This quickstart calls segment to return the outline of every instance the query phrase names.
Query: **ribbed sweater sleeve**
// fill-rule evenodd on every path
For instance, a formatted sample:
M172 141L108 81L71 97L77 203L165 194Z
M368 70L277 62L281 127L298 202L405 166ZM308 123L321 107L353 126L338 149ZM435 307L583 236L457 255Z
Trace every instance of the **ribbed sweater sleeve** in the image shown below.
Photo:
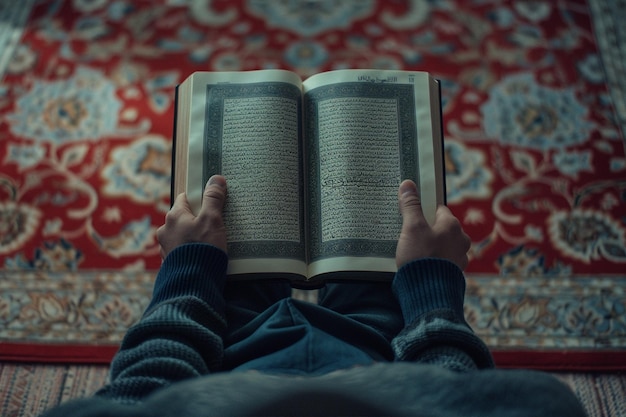
M169 385L177 381L204 375L217 370L221 365L223 354L222 336L226 328L224 299L222 295L226 277L227 257L223 251L207 244L187 244L174 249L166 258L156 278L152 300L140 321L130 328L111 364L110 383L95 394L124 403L137 403L155 390Z
M468 371L474 369L490 368L494 366L492 357L486 345L471 329L465 320L463 308L465 287L465 280L462 272L454 263L441 259L428 258L411 262L399 269L393 281L392 288L399 302L405 323L405 327L391 343L397 360L434 364L458 371Z

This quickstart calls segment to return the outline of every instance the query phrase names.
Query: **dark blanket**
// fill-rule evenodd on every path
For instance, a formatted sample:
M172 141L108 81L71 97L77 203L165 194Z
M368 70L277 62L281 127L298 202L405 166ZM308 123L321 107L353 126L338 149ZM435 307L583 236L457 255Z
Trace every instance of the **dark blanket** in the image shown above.
M512 417L523 416L542 417L566 416L570 417L585 416L584 410L572 392L552 376L540 372L521 370L487 370L459 373L433 366L408 363L381 363L333 372L322 376L308 377L263 374L255 371L220 373L176 384L154 393L141 405L122 405L96 397L68 403L45 414L45 417L103 417L108 416L125 417L156 416L169 417L242 416L303 416L355 415L362 416L401 416L464 417L477 416Z

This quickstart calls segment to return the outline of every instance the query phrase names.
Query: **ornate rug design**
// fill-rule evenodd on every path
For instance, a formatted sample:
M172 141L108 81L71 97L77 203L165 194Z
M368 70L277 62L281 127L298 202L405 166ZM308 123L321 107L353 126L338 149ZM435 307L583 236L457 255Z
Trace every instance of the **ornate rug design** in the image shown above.
M621 0L464 2L460 0L408 1L277 2L269 0L157 1L58 0L46 2L18 2L0 6L0 162L0 359L88 362L108 362L128 326L137 320L150 299L152 282L160 261L155 234L169 206L173 88L193 71L283 68L298 72L303 78L321 71L344 68L381 68L427 70L442 81L448 202L473 240L468 277L467 316L475 331L488 342L501 366L530 366L554 369L626 369L626 83L626 36L621 28L626 8Z

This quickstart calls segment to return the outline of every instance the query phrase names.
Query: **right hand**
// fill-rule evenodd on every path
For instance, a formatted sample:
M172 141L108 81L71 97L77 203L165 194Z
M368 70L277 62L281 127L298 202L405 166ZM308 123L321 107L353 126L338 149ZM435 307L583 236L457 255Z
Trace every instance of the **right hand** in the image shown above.
M396 263L398 268L413 260L430 257L446 259L453 262L462 270L468 265L467 253L471 243L470 238L465 234L459 221L445 205L438 205L435 217L435 224L431 227L427 222L423 214L419 195L416 184L410 180L404 180L400 186L398 194L400 210L403 220L401 233L398 242L396 253Z

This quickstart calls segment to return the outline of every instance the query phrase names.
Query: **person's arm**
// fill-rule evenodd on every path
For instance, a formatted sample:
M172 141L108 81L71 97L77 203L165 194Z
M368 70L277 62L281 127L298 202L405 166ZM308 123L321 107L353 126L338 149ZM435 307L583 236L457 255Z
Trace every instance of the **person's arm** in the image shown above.
M201 210L196 217L192 214L184 194L179 195L167 216L165 224L156 232L164 261L155 281L153 297L141 320L129 329L111 365L109 384L97 392L97 396L125 403L137 403L155 390L181 380L197 377L220 369L223 352L222 337L226 327L225 304L223 293L227 266L226 235L222 219L222 211L226 194L226 185L223 177L213 177L206 186Z
M490 353L483 341L475 335L465 320L463 311L465 280L462 271L468 263L467 252L470 245L469 237L464 233L459 222L445 205L438 207L434 226L430 226L424 218L416 186L412 181L403 181L399 191L399 200L403 223L396 254L396 262L399 268L391 286L399 301L405 324L404 329L391 341L397 360L434 364L459 371L494 367L494 363Z

